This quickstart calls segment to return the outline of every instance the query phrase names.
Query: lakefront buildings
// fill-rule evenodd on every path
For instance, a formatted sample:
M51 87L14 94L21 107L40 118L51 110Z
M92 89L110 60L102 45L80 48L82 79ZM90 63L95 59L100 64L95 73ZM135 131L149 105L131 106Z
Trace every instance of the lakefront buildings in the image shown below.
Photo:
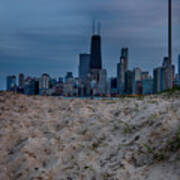
M179 73L175 74L175 66L170 64L168 57L165 57L161 66L154 69L152 75L148 72L141 69L142 68L137 67L133 69L129 69L128 64L128 60L129 48L122 48L121 52L120 61L117 65L117 77L108 77L106 69L103 69L103 66L100 47L98 51L94 52L94 47L91 47L90 53L82 54L79 55L79 77L74 77L72 72L67 72L66 77L52 78L49 74L45 73L40 77L25 77L25 75L21 73L18 78L18 83L15 75L9 76L7 78L7 90L15 92L23 93L27 95L43 95L66 96L77 96L81 97L104 96L110 96L133 95L144 95L155 94L163 91L169 89L172 80L174 87L180 87L180 54L178 60L178 72ZM95 42L90 42L94 45L91 46L100 46L100 39L98 36L98 42L96 38ZM94 41L94 37L90 40ZM91 52L93 54L91 57Z
M7 77L7 90L25 94L28 95L42 95L65 96L77 96L81 97L104 96L111 96L134 95L144 95L155 94L171 88L180 86L180 54L178 60L178 72L179 73L175 74L175 66L171 62L168 56L164 58L161 66L154 68L152 75L148 71L143 71L140 67L136 67L132 69L129 68L129 49L126 47L121 49L120 57L119 61L117 65L117 73L116 77L108 77L106 69L103 68L103 59L101 51L101 35L97 33L94 33L91 38L91 44L89 52L80 54L79 57L78 77L74 77L73 72L67 72L64 78L62 77L57 78L52 78L49 74L45 73L40 77L25 77L25 75L21 73L18 78L18 85L16 82L16 76L14 75Z
M178 60L178 72L179 73L175 74L175 67L173 64L172 57L172 0L169 0L168 17L168 57L165 57L161 66L154 69L152 75L148 72L144 71L140 68L136 67L133 69L129 69L129 49L125 47L121 49L121 53L119 61L117 65L117 73L116 77L108 78L106 69L103 68L103 61L101 45L100 24L98 24L97 31L96 33L96 23L93 24L93 33L91 39L91 43L89 53L79 54L79 73L78 77L74 77L72 72L67 72L65 78L59 77L58 81L57 79L52 78L46 72L40 78L32 77L25 77L23 73L19 75L19 82L20 83L16 84L16 76L14 75L7 77L7 91L12 91L22 93L29 95L37 95L35 94L44 95L69 96L110 96L133 95L143 95L154 94L176 87L180 87L180 54Z

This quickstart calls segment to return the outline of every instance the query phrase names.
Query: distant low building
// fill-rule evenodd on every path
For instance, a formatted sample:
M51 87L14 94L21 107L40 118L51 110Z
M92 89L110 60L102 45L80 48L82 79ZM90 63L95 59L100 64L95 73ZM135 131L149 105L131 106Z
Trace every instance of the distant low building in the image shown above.
M174 86L175 88L180 87L180 78L179 74L176 74L174 81Z
M56 86L58 82L56 79L57 78L50 78L49 83L49 88L52 88Z
M153 94L153 80L149 78L148 80L148 78L143 80L142 81L142 94L144 95L148 95Z
M110 93L108 94L115 95L117 94L117 78L111 78L110 81Z
M6 78L7 82L6 83L7 85L7 91L16 91L17 89L16 80L16 76L14 75L10 76L7 76L7 80Z
M73 78L73 73L71 72L67 72L66 76L65 77L65 82L66 82L73 79L74 77Z
M66 81L63 85L63 90L64 96L78 96L78 89L77 82L75 78L69 77L69 79L68 77Z
M47 92L50 87L50 76L48 74L44 73L39 79L39 89L40 93L39 91L40 95L47 95Z
M24 94L27 95L35 95L39 94L39 83L38 79L29 77L28 76L25 80L24 89Z
M19 80L18 87L21 89L23 89L25 84L25 78L24 74L20 73L22 74L19 74Z
M63 84L64 82L64 78L63 77L59 77L58 79L58 83L59 83Z
M136 90L136 95L142 95L143 93L143 86L142 81L136 81L136 84L135 89L136 87L135 92Z

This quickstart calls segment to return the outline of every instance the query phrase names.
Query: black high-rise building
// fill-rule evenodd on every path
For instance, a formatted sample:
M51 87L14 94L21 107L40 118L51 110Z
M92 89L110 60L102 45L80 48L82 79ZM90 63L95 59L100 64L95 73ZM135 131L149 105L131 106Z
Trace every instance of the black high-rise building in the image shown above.
M124 63L125 73L128 69L128 48L122 48L121 53L121 59L123 59Z
M91 41L91 48L90 63L90 67L91 71L93 69L102 69L102 63L101 48L101 36L99 35L93 35Z
M121 51L121 55L123 58L127 58L128 60L128 48L122 48Z

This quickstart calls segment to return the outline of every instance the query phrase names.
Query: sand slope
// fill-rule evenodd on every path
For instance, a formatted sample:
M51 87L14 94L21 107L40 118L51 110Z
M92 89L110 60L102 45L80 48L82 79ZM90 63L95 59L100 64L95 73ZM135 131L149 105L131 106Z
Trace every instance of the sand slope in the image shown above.
M70 100L51 97L30 97L22 95L16 95L9 93L0 93L0 180L42 180L54 180L180 180L180 94L176 93L171 96L166 95L152 96L141 98L124 98L117 100L84 100L78 99Z

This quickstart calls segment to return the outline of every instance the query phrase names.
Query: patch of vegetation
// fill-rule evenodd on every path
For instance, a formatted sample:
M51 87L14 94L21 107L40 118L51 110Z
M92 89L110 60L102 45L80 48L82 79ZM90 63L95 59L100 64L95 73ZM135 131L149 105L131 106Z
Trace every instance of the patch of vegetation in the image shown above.
M175 92L180 91L180 87L176 87L176 88L165 90L159 93L159 94L163 94L166 93L170 95L174 94Z
M114 131L121 129L119 128L121 127L116 124L113 125L113 130L116 130Z
M169 158L170 152L175 152L179 150L180 148L180 126L177 132L174 137L169 140L165 146L157 151L149 145L147 144L143 144L146 149L148 154L152 154L153 156L153 160L162 161L167 158Z
M133 132L133 129L135 129L135 126L129 125L128 123L124 122L125 127L123 131L125 135L126 134L129 134Z
M114 100L109 100L105 102L107 103L105 104L114 104L118 102Z
M51 109L50 107L48 110L48 113L52 113L53 111L52 107Z
M163 161L165 158L166 157L164 153L163 152L161 153L162 152L154 154L153 158L157 160L158 161Z
M141 101L144 100L145 96L143 95L139 95L141 96L137 96L137 100Z
M99 144L98 143L94 143L93 142L92 147L94 150L98 148Z
M175 136L172 138L174 139L172 139L168 142L170 151L174 152L178 150L179 148L180 150L180 127L179 127L177 132Z
M148 103L153 104L158 104L157 100L151 99L153 100L149 100Z
M74 160L75 159L74 155L71 155L71 159Z
M95 109L93 107L89 106L86 107L91 110L93 112L95 112Z
M148 122L149 126L152 126L157 118L158 118L158 115L156 114L152 114L152 115L148 117Z
M84 169L89 169L89 166L85 166Z
M148 152L149 153L153 153L153 151L151 147L149 145L145 144L144 145L144 146Z
M148 153L148 154L152 154L153 161L154 160L159 161L163 161L165 159L166 155L164 150L159 150L159 152L156 152L152 150L154 149L149 146L151 145L145 144L144 145L144 146L146 149Z

